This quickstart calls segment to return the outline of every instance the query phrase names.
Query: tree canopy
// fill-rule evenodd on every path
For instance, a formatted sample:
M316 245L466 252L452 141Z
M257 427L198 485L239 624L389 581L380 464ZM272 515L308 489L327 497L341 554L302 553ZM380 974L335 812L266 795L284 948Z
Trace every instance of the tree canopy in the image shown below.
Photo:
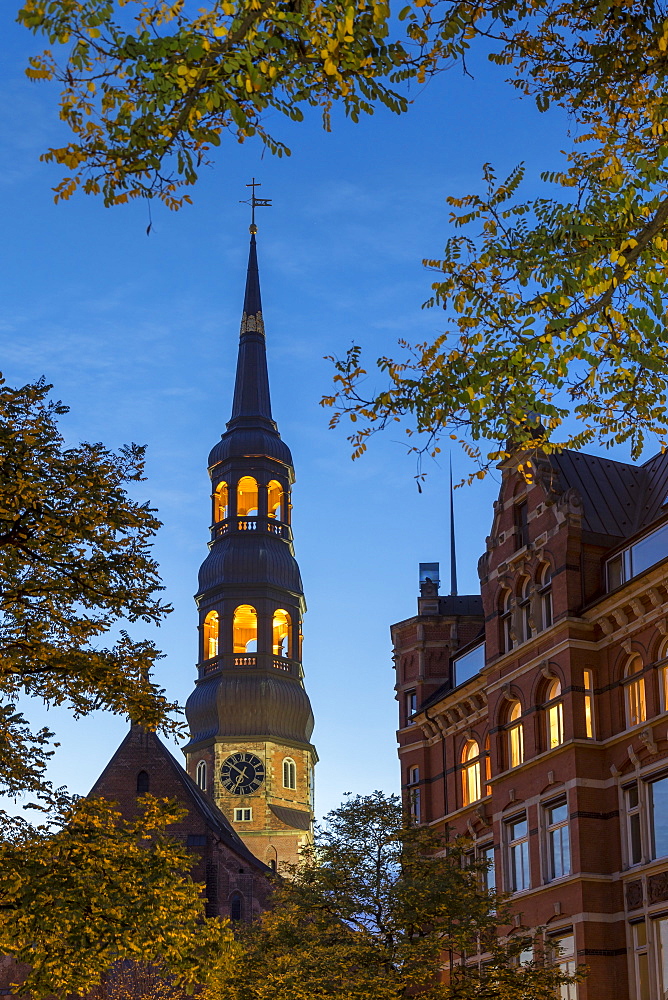
M475 997L499 1000L553 1000L560 983L569 981L553 963L555 958L538 942L534 961L519 965L518 956L528 945L528 932L498 936L510 919L505 900L484 888L485 864L469 859L470 841L448 841L429 829L404 826L400 800L380 794L351 797L330 814L300 866L276 886L271 910L239 933L240 954L230 974L216 989L217 1000L273 1000L277 995L292 1000L393 1000L414 995L427 1000L471 1000ZM445 966L446 981L439 975Z
M565 158L544 175L545 194L529 199L522 197L523 166L498 181L492 165L485 166L483 188L462 198L449 198L454 229L441 259L424 261L435 274L429 306L444 310L444 332L431 343L402 343L399 357L384 355L370 368L357 344L335 363L335 391L322 402L334 408L333 423L349 416L354 456L363 453L370 435L396 419L406 419L410 447L434 452L441 436L462 440L480 473L508 454L507 441L528 450L626 443L636 458L649 438L664 447L668 430L665 294L668 269L668 174L666 168L666 70L668 63L667 4L647 0L411 0L393 21L386 3L292 0L213 0L193 11L184 0L26 0L18 18L64 52L33 57L28 72L32 77L62 81L61 116L73 132L72 142L45 154L69 170L56 195L66 198L79 184L112 204L133 196L160 196L175 208L184 200L178 187L195 183L199 162L226 131L240 140L256 135L278 154L286 151L280 139L267 133L263 113L272 108L299 119L304 105L320 106L326 119L335 101L354 119L382 103L400 112L409 108L404 81L425 78L458 64L467 70L476 52L485 53L521 96L533 99L544 114L554 107L568 114ZM375 367L380 389L368 374Z
M159 652L152 640L131 638L122 625L127 622L160 623L170 608L159 600L160 580L150 547L159 523L150 505L133 500L127 490L143 479L144 449L133 444L114 453L99 443L67 446L56 421L68 408L49 399L50 385L39 382L15 389L0 382L0 795L22 797L42 813L38 824L0 810L0 951L27 967L23 989L34 997L86 993L121 959L141 960L157 966L182 986L191 988L217 972L233 949L226 922L211 919L204 926L201 887L190 878L192 859L183 846L169 839L168 829L182 814L172 803L147 798L136 821L124 821L111 802L73 798L51 786L45 774L55 735L45 728L35 732L16 706L22 695L70 708L78 717L103 708L151 728L172 731L178 726L170 704L150 674Z

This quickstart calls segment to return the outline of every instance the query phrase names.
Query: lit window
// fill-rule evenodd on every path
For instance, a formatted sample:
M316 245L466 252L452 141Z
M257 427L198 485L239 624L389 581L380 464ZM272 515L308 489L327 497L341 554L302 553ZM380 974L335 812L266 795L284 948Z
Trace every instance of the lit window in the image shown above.
M481 799L481 780L480 751L478 743L473 740L468 740L464 746L461 757L462 769L463 805L466 806Z
M211 611L206 616L204 622L203 637L204 659L210 659L218 655L219 633L219 614L215 611Z
M518 602L519 624L521 635L521 641L526 641L531 638L533 633L532 629L531 602L531 588L529 579L525 578L521 585Z
M644 920L633 925L632 929L634 949L636 988L637 1000L650 1000L650 982L648 940L646 924Z
M296 765L294 760L290 758L285 758L283 761L283 787L292 790L296 789Z
M545 816L547 841L548 881L570 874L570 845L567 802L563 801L557 804L545 806Z
M634 676L642 673L643 665L641 657L633 657L626 669L626 678L633 678L626 683L625 691L626 697L626 715L628 727L633 727L646 721L645 681L643 676Z
M585 690L584 702L585 718L585 731L586 737L590 739L594 737L593 699L594 692L593 685L593 672L589 669L585 669L583 673L584 686Z
M554 957L554 964L558 966L561 973L568 976L574 976L576 969L575 944L573 932L565 933L550 938L551 950ZM562 984L559 989L559 1000L577 1000L577 983Z
M149 793L149 775L144 769L137 774L136 789L137 795L143 795Z
M255 609L248 605L241 605L236 608L233 619L233 650L235 654L253 652L257 651L257 615Z
M205 761L199 761L196 770L196 782L200 789L206 791L207 785L207 767Z
M509 652L513 647L514 643L513 639L511 594L509 590L503 592L500 604L501 609L499 622L500 632L500 642L501 652Z
M257 516L258 510L258 488L256 480L253 477L245 476L239 479L237 490L237 514L240 516Z
M528 533L528 507L526 499L516 504L514 510L514 515L516 535L516 549L519 549L527 545L529 540Z
M235 822L248 822L252 820L252 808L234 808L234 818Z
M515 700L511 704L508 710L508 719L509 723L507 731L508 761L508 765L511 769L522 764L524 760L524 752L523 725L521 721L522 709L519 701Z
M274 612L272 627L272 633L273 653L278 656L287 657L291 656L290 641L290 626L291 622L289 614L285 610L279 609Z
M538 594L539 593L541 629L547 629L552 625L553 617L552 588L551 567L548 565L543 568Z
M228 517L228 490L226 482L221 482L217 487L214 494L214 522L222 521Z
M413 720L411 717L417 712L417 695L415 690L406 692L405 698L406 716L406 724L409 725L413 724Z
M283 520L281 513L281 507L283 492L281 485L277 481L273 480L269 482L267 489L268 495L268 516L279 520Z
M550 683L546 695L546 712L547 736L548 750L560 745L564 742L563 725L563 703L561 700L561 685L559 680L555 678Z
M488 796L492 794L491 781L491 764L490 741L489 735L485 738L484 753L485 779L485 796Z
M511 892L518 892L528 889L530 884L528 826L526 815L506 822L508 857L508 880Z

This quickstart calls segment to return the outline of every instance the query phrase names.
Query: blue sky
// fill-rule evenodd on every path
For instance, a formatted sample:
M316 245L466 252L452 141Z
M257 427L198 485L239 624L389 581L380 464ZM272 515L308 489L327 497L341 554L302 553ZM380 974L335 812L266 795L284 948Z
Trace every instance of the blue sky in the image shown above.
M395 350L399 337L418 340L439 334L440 313L421 310L432 280L420 261L439 256L450 229L445 196L476 190L484 161L492 161L500 174L525 159L531 191L541 169L554 166L567 138L565 121L555 114L542 115L503 83L502 74L481 59L471 59L472 80L455 67L415 93L411 110L401 118L383 111L354 125L335 116L332 133L323 132L316 111L298 126L274 114L271 125L293 149L292 157L278 161L253 142L222 141L213 169L204 170L190 206L174 214L154 204L151 236L145 204L105 210L100 200L79 196L55 207L51 189L61 175L38 161L41 151L62 139L55 88L28 82L22 67L39 42L12 22L10 3L1 32L4 99L0 108L0 196L4 232L0 324L2 369L10 385L46 376L72 411L61 424L69 440L101 440L114 448L130 440L148 444L147 480L142 490L165 522L155 547L174 612L155 638L165 653L158 675L170 695L183 703L194 685L196 649L195 589L198 568L206 553L209 517L208 453L229 418L248 241L247 183L253 175L262 183L259 195L273 199L273 209L260 210L258 244L274 415L295 459L297 482L293 495L295 542L309 609L303 628L306 682L316 715L318 813L336 806L344 793L397 789L396 722L389 625L415 614L419 561L440 561L447 580L447 461L431 465L423 494L415 489L415 460L391 431L373 441L366 456L353 464L344 431L331 432L318 401L331 387L331 368L323 356L343 353L353 340L363 343L369 360ZM28 715L55 728L61 745L52 767L53 779L79 793L86 793L127 729L123 719L99 716L74 722L66 713L29 705ZM477 559L484 549L498 482L492 478L456 493L460 593L477 593ZM454 453L455 478L464 473L463 457Z

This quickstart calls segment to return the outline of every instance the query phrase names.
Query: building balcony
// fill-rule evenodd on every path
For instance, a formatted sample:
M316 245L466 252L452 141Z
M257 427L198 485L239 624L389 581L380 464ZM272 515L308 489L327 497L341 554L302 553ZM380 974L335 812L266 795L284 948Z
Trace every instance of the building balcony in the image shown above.
M299 662L289 658L266 653L226 653L211 658L198 666L200 678L204 677L222 670L255 669L270 671L276 671L299 679L303 677L303 668Z
M290 542L292 541L292 532L290 526L269 516L255 515L251 516L245 516L229 517L211 526L212 541L234 532L246 533L251 532L267 532Z

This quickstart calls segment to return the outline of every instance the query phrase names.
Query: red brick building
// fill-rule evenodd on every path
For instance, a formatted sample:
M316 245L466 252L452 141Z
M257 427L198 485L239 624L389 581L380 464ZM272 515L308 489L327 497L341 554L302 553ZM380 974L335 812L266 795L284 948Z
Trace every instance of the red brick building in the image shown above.
M184 842L193 855L194 863L191 873L194 881L206 884L206 915L248 920L266 909L270 887L269 878L270 870L250 852L227 819L206 794L196 784L157 736L133 725L89 793L117 802L124 818L132 818L137 812L137 797L146 793L175 800L187 810L186 817L169 827L170 835Z
M403 789L418 821L471 836L477 853L492 862L489 881L511 894L518 924L539 928L562 949L560 961L570 967L586 963L591 973L582 984L562 990L567 1000L655 1000L668 996L668 453L637 467L590 455L567 452L538 460L534 484L526 484L512 460L505 465L486 552L479 561L481 596L438 596L438 565L423 563L417 615L392 627L400 719L398 735Z

